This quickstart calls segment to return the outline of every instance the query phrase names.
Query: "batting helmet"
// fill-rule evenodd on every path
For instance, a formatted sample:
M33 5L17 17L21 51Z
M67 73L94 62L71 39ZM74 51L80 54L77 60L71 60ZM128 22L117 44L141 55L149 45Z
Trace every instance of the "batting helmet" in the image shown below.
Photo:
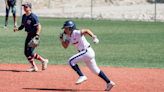
M65 21L63 25L62 30L64 28L68 28L69 27L71 31L74 31L76 28L75 22L71 20L67 20L69 21Z

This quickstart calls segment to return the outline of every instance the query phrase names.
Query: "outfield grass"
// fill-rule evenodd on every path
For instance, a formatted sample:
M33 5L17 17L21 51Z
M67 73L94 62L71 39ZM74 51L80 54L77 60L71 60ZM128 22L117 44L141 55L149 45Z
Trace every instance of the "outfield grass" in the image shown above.
M96 60L98 66L119 67L125 67L148 68L164 68L164 27L163 29L164 23L160 22L152 22L130 21L121 21L101 20L97 20L77 19L73 19L76 23L77 29L89 29L100 39L100 43L95 45L90 37L86 35L87 40L89 41L96 54ZM60 28L63 26L63 22L69 19L39 18L42 28L40 35L41 39L40 45L36 48L34 52L38 53L40 55L44 58L48 58L50 62L49 64L63 65L67 65L68 58L78 52L74 46L70 44L68 48L64 49L59 41L58 35L64 31ZM5 17L0 17L1 22L0 23L0 32L1 30L0 39L0 55L1 55L0 59L0 63L14 63L29 64L24 55L24 42L27 34L24 30L17 32L13 33L13 18L9 16L8 28L5 29L3 28L4 24ZM18 26L21 22L21 17L18 17ZM38 64L42 64L38 61L34 61ZM85 65L83 62L78 65Z

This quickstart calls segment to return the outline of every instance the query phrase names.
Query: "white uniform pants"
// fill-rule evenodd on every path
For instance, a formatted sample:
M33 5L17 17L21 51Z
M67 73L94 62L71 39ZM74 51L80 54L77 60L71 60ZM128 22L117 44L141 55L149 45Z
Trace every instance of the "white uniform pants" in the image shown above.
M88 48L87 49L80 52L74 55L68 59L67 63L71 66L73 66L77 63L81 62L85 62L88 67L92 72L93 73L97 75L99 75L100 71L100 70L97 65L95 59L95 54L94 50L90 47Z

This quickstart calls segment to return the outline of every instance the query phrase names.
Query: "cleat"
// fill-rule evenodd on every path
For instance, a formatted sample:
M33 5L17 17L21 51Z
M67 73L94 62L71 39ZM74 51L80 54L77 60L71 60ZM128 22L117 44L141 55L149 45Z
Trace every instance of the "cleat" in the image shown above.
M76 81L76 85L77 85L87 80L87 77L85 76L80 76L77 82Z
M29 72L37 72L38 70L38 68L37 67L33 68L35 67L31 67L31 68L26 71Z
M49 63L48 59L45 59L45 62L42 62L42 70L45 70L47 67L48 61Z
M115 83L111 81L109 81L111 82L107 84L107 89L106 87L105 91L110 91L112 88L113 87L115 86Z
M4 26L4 28L7 28L7 26Z

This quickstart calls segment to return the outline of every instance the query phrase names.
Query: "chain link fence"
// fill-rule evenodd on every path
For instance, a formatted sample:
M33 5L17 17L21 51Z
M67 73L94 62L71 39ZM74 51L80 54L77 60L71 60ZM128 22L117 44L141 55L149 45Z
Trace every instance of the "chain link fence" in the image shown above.
M45 17L64 18L79 18L98 19L117 20L124 20L151 21L164 21L164 0L17 0L17 16L22 16L22 15L24 12L22 7L21 6L22 3L29 2L32 4L33 12L39 17ZM0 12L0 16L5 16L5 0L0 0L1 1ZM12 15L10 12L10 16Z

